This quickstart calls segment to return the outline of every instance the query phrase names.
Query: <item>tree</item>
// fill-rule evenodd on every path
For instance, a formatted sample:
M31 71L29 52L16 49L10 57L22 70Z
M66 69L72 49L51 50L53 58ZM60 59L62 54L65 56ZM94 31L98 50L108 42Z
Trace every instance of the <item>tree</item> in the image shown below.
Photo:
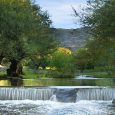
M73 75L74 73L74 66L73 59L73 55L72 55L70 50L66 48L60 48L52 54L50 58L49 60L48 58L49 64L49 66L53 68L54 67L55 67L57 72L61 74L62 76L66 75L66 77L69 76L69 77Z
M103 55L104 52L102 51L104 51L103 47L104 46L100 44L98 40L90 39L86 41L86 45L85 46L87 49L90 55L89 59L90 57L92 60L93 65L96 66L100 64L99 59L100 61L101 55Z
M94 68L94 60L92 55L88 48L81 48L79 49L78 49L76 53L74 55L74 62L80 71L82 72L86 69L90 69Z
M80 20L83 26L88 27L90 31L89 32L93 40L93 44L91 43L92 41L90 41L90 45L88 47L91 52L94 53L95 50L91 50L94 49L94 45L95 46L97 47L96 52L98 51L99 52L94 55L101 61L99 61L105 63L105 65L110 66L112 63L114 67L114 65L113 63L115 59L115 26L115 0L88 0L88 4L86 8L84 9L82 13L77 13L77 11L73 8L75 16L80 17ZM100 52L101 52L99 57L99 53Z
M32 54L33 55L38 53L46 54L46 52L51 51L49 50L56 46L53 45L53 40L51 35L50 32L51 21L47 12L42 11L40 7L36 5L30 0L0 0L0 57L1 59L5 57L5 58L9 59L11 63L9 71L8 70L9 75L16 76L17 76L18 70L17 71L20 62L23 58L27 56Z
M88 6L84 9L82 13L78 14L76 10L74 9L75 16L79 16L80 18L80 20L84 27L85 26L90 27L90 35L91 33L94 38L95 36L95 39L112 40L111 39L115 40L114 38L115 36L115 9L114 5L115 7L115 1L113 0L88 0Z

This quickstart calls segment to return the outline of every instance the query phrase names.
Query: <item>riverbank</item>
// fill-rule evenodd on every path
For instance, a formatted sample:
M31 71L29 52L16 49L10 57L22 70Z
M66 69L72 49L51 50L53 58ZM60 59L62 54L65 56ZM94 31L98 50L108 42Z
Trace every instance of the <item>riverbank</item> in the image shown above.
M114 73L109 73L101 67L97 67L94 69L88 69L83 71L85 72L81 73L78 74L82 75L90 75L94 76L98 78L115 78L115 77Z
M48 77L53 78L73 78L74 76L70 74L60 74L59 72L47 70L43 70L41 69L37 70L31 69L27 67L24 67L23 69L24 75L22 75L23 79L31 79L46 78L50 78ZM105 71L102 70L98 68L97 68L93 70L88 69L90 70L86 70L82 73L78 72L76 72L77 77L79 75L88 75L95 76L97 78L114 78L114 75L113 74L109 74ZM6 74L6 69L8 68L4 66L0 66L0 79L6 79L8 78Z

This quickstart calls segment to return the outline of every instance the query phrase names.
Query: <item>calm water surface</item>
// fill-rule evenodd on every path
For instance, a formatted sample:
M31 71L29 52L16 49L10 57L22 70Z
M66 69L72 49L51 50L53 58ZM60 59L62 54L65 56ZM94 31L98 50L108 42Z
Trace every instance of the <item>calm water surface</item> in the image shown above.
M110 78L102 79L76 79L64 78L58 79L60 78L53 79L51 78L47 79L49 78L45 78L43 79L22 79L24 80L18 79L20 80L14 79L13 81L9 80L0 80L0 86L110 86L114 87L115 85L115 79L108 79Z

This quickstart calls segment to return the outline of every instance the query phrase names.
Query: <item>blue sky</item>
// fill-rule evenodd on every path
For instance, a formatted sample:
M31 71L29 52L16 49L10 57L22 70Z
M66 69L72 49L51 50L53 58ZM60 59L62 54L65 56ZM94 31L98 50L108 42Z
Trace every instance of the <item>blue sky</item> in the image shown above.
M53 22L53 27L58 28L79 28L80 26L78 19L77 21L76 19L73 15L73 12L71 6L72 6L79 12L81 8L85 7L86 5L86 0L36 0L36 3L40 5L42 8L42 10L47 10L50 16L50 18Z

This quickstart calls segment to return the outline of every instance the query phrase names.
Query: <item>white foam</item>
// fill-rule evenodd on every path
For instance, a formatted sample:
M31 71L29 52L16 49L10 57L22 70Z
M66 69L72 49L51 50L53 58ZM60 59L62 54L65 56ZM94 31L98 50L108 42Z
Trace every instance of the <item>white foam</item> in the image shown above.
M1 115L3 110L4 114L15 114L16 112L22 115L53 115L107 115L111 114L114 115L115 113L114 113L115 108L112 107L112 109L108 107L110 106L108 105L112 105L112 101L90 101L82 100L75 103L63 103L50 101L46 101L36 100L37 101L29 100L8 100L4 101L0 101L0 109Z
M102 102L104 101L99 102L95 101L80 101L76 103L71 103L63 105L62 105L59 107L54 109L47 114L50 115L107 115L114 112L111 111L108 111L107 108L107 103L109 103L110 105L111 101L107 102ZM105 105L102 104L106 103L105 104Z

